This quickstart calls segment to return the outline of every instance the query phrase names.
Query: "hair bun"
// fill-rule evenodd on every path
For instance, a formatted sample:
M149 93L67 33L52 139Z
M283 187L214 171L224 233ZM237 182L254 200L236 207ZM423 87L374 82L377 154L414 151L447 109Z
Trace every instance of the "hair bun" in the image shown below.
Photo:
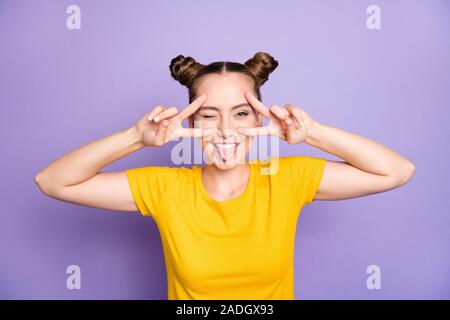
M260 86L266 82L269 78L269 74L276 69L278 65L278 61L273 58L270 54L263 52L258 52L252 58L245 62L245 64L258 82L258 86Z
M172 59L170 65L171 76L181 84L189 88L192 84L196 76L203 66L203 65L195 61L195 59L191 57L184 57L183 55L179 55Z

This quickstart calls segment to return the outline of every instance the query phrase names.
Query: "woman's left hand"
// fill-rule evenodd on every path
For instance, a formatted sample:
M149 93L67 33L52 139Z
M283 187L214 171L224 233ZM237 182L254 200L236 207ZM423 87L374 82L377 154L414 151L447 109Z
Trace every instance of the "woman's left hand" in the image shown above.
M264 116L269 119L269 123L267 126L248 128L250 127L242 127L238 128L238 132L245 135L250 136L270 135L279 137L281 139L291 144L298 144L307 141L308 136L314 124L314 120L303 110L292 104L287 104L283 107L276 105L272 105L269 109L250 92L248 90L244 95L246 99L253 108Z

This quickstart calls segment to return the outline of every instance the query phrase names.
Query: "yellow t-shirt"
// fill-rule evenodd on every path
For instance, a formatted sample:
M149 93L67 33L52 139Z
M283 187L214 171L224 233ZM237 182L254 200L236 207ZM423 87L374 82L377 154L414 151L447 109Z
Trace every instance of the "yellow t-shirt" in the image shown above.
M249 182L244 192L232 199L224 201L217 201L208 194L201 179L201 166L185 167L172 167L158 166L137 168L126 170L127 175L133 197L142 215L153 217L160 232L167 272L168 299L294 299L294 250L296 226L299 214L303 206L314 201L314 196L319 186L326 159L304 156L288 156L286 157L273 157L268 160L251 160Z

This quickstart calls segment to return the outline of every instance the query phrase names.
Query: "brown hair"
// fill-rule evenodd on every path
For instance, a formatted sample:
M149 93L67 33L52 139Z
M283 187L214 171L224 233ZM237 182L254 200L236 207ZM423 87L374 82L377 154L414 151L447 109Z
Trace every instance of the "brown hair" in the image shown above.
M180 83L188 88L189 94L189 104L193 101L196 95L196 85L202 76L210 74L222 74L228 72L237 72L245 75L253 80L253 88L259 100L261 100L260 87L269 79L269 74L277 68L278 62L270 54L263 52L258 52L250 59L243 64L236 62L225 61L219 62L215 62L205 65L199 63L193 58L180 55L171 60L170 69L172 77Z

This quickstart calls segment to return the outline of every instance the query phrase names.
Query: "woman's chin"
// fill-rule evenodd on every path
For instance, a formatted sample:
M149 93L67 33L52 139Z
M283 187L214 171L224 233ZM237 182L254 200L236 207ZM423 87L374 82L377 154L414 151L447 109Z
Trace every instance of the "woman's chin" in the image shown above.
M215 165L218 169L224 170L228 170L245 163L245 157L241 157L237 158L236 157L232 157L229 159L220 158L219 156L211 156L213 157L209 158L213 160L208 162L211 163Z
M236 167L237 163L235 162L224 162L226 163L215 162L214 164L218 169L223 170L228 170L233 168Z

